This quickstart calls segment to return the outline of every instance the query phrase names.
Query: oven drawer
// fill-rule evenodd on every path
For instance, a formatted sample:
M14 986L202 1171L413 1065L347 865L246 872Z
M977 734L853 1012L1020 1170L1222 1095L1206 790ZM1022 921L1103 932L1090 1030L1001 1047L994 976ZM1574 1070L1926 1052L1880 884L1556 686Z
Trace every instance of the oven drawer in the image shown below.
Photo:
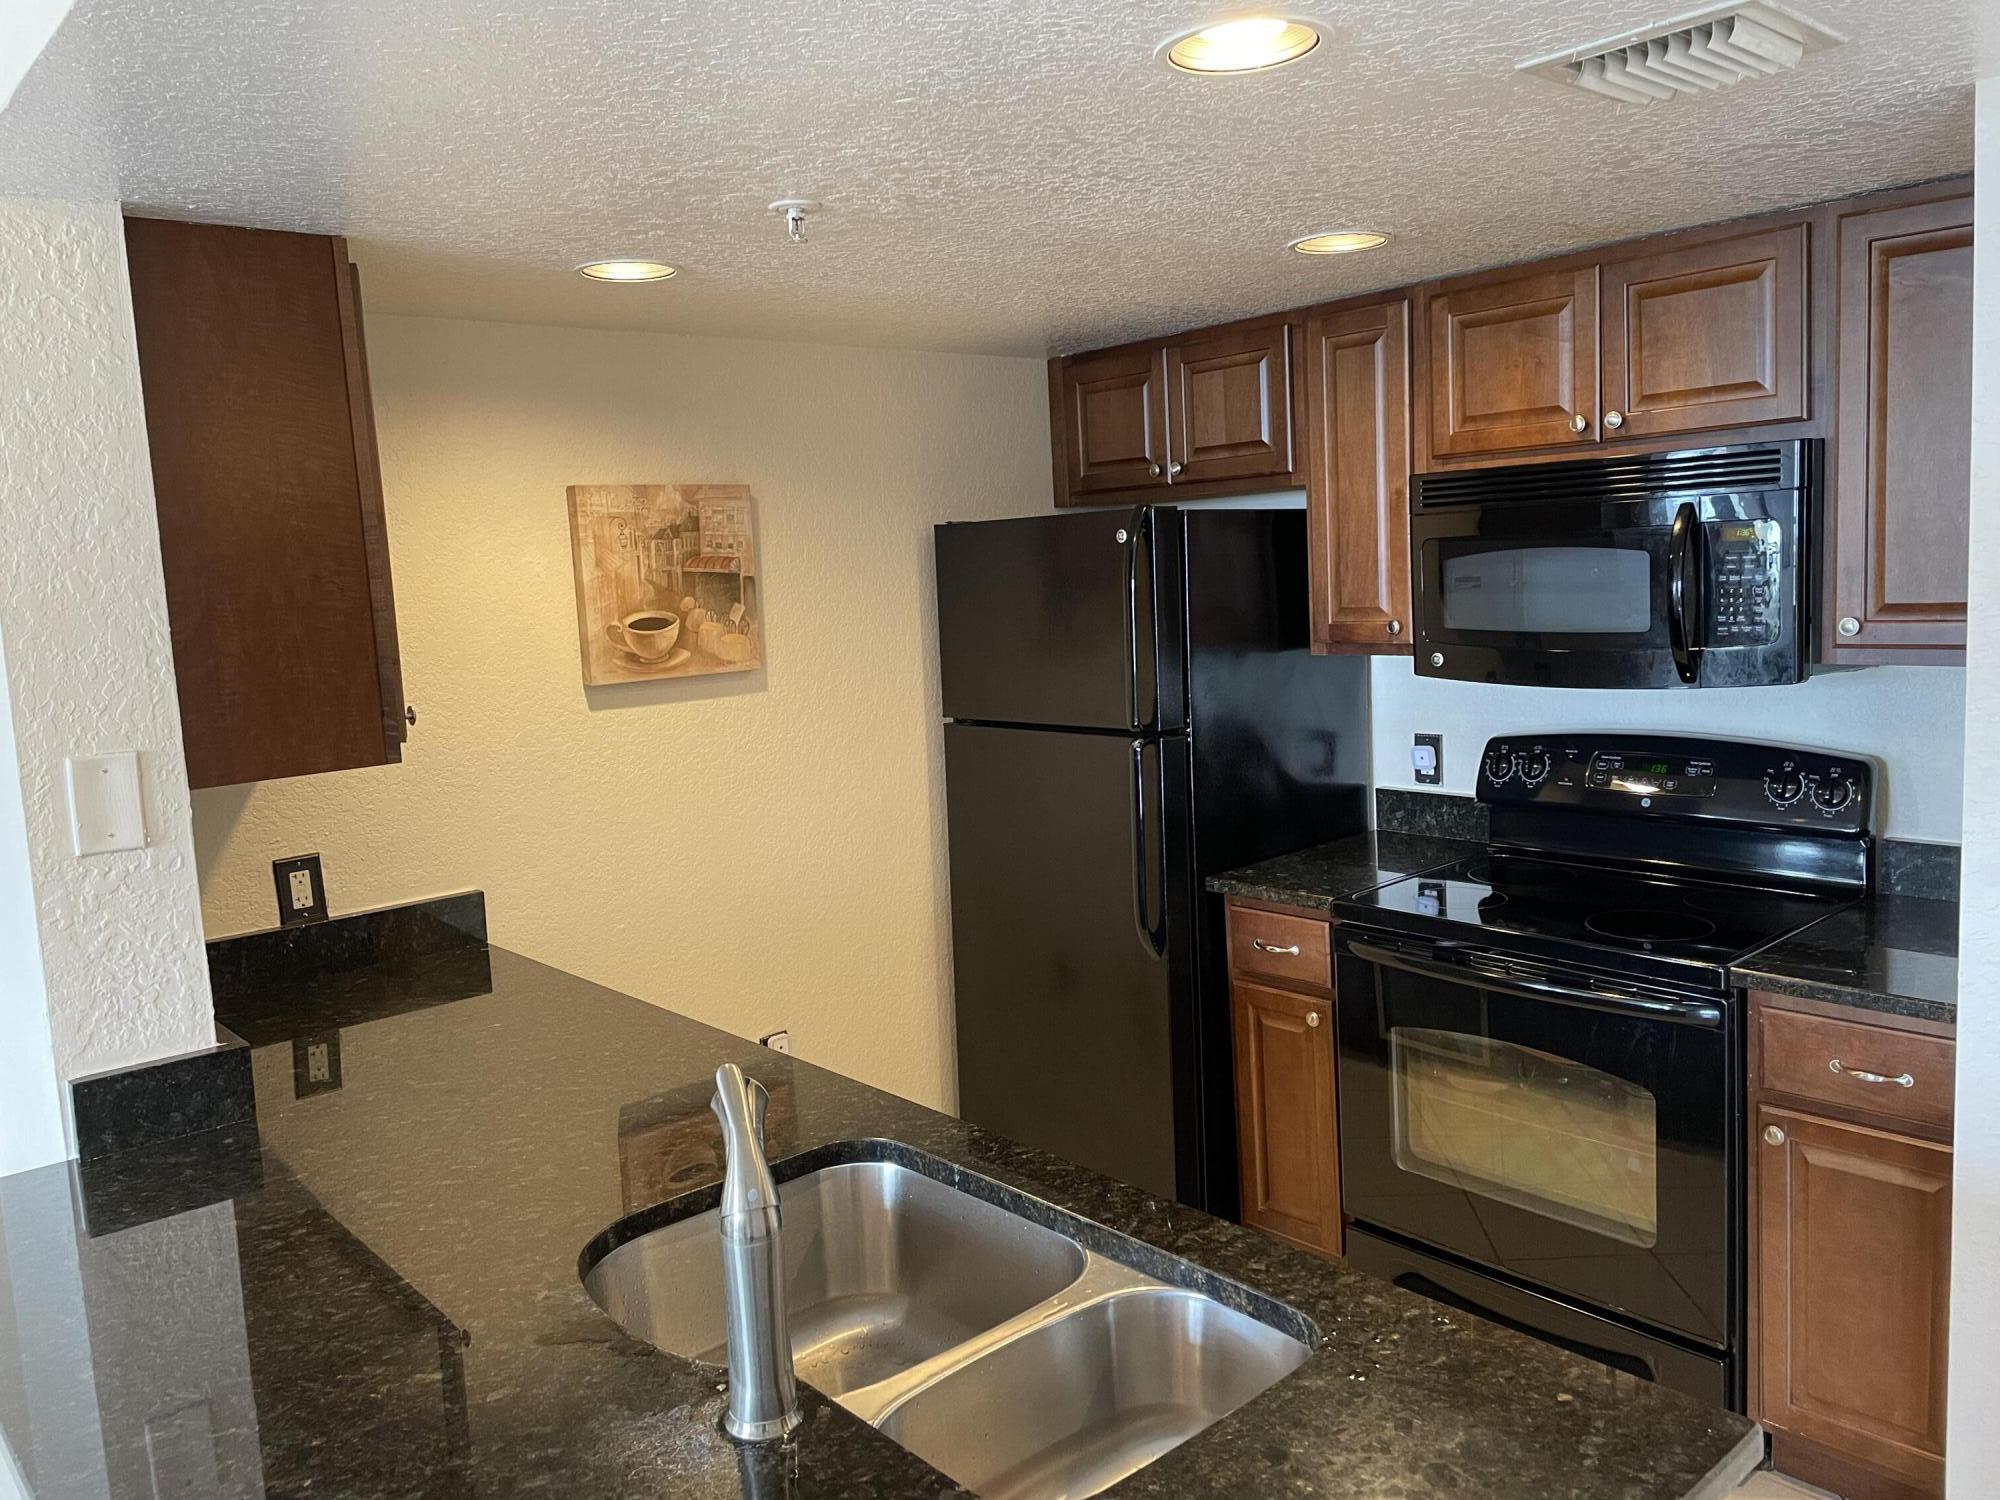
M1759 1010L1761 1093L1777 1093L1948 1130L1953 1118L1955 1044L1947 1039L1767 1007Z
M1331 986L1330 924L1324 920L1230 904L1227 913L1229 953L1232 971L1239 975L1324 990Z

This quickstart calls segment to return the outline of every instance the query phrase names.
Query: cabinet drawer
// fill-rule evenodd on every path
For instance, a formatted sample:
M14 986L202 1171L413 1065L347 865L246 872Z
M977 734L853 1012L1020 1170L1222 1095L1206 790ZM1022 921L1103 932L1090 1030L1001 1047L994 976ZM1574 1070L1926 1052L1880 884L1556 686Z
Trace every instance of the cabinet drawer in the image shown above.
M1327 921L1231 905L1228 912L1228 943L1233 972L1290 984L1325 989L1330 987L1330 925Z
M1781 1093L1939 1128L1949 1128L1953 1118L1954 1043L1945 1039L1782 1010L1760 1011L1761 1091Z

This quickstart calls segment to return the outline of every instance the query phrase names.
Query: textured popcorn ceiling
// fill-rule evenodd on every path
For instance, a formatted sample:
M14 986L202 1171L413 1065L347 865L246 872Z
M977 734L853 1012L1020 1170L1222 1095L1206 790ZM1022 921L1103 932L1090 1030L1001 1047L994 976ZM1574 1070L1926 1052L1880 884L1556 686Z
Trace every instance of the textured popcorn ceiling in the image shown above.
M1330 0L1316 7L1332 34L1305 62L1251 79L1197 81L1152 60L1154 43L1217 9L1201 0L820 0L756 5L664 0L82 0L0 121L0 191L109 196L165 213L350 234L377 310L1025 352L1067 350L1655 230L1969 169L1973 79L1998 0L1799 0L1806 12L1850 39L1789 75L1712 97L1629 110L1513 73L1516 61L1679 13L1675 0ZM1283 249L1296 235L1351 224L1394 232L1391 248L1349 260L1307 261ZM650 288L583 285L567 267L616 253L665 257L684 272ZM788 193L826 201L809 248L789 247L764 205Z

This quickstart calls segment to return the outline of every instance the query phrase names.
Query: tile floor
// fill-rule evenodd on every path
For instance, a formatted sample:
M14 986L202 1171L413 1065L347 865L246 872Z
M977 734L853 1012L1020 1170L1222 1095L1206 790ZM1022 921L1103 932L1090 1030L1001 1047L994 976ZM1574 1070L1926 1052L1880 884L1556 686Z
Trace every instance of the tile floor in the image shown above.
M1755 1475L1742 1487L1733 1492L1727 1500L1839 1500L1827 1491L1766 1471Z

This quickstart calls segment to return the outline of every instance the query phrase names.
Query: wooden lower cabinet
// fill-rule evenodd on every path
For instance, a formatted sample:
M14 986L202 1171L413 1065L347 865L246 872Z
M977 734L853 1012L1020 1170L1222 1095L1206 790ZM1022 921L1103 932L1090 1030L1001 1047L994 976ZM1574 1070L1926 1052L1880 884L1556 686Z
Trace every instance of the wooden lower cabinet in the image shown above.
M1800 1011L1753 996L1750 1251L1752 1333L1751 1412L1771 1431L1776 1467L1854 1500L1921 1500L1943 1494L1952 1181L1949 1088L1954 1046L1947 1036ZM1853 1099L1830 1092L1852 1077Z
M1337 1255L1343 1250L1335 1118L1334 1027L1330 1000L1237 980L1231 991L1241 1178L1241 1221L1318 1252Z

